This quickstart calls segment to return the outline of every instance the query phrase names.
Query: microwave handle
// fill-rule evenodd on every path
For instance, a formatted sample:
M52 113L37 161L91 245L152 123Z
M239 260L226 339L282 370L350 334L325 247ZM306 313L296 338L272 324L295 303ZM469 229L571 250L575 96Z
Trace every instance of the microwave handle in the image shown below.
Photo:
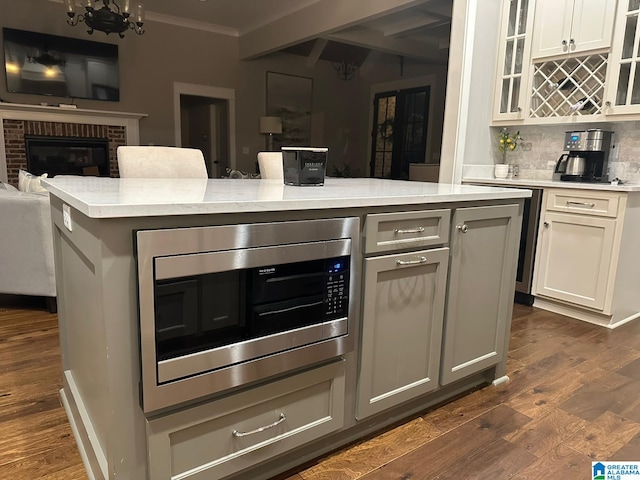
M314 307L315 306L321 305L325 302L323 300L319 301L303 304L294 305L294 306L277 310L272 310L264 312L257 314L262 317L262 316L266 316L276 314L284 313L290 311L296 310L302 308Z

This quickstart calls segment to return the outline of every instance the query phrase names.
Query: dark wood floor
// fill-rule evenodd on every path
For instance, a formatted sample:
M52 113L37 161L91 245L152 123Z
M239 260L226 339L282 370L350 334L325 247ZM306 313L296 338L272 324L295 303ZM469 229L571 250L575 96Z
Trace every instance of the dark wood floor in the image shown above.
M507 478L524 479L555 478L569 480L590 478L591 461L640 461L640 320L613 331L529 307L515 306L509 357L509 382L498 387L487 387L424 414L368 440L360 442L278 478L292 480L374 480ZM26 480L43 479L85 480L86 476L58 395L61 384L60 358L56 315L47 313L44 304L27 304L0 296L0 479Z

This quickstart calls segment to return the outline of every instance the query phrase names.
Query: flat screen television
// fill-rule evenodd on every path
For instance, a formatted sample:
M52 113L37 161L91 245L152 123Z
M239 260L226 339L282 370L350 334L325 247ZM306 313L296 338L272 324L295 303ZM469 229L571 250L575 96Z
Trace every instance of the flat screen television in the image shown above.
M119 101L118 45L116 45L19 30L4 27L3 38L7 87L8 92L111 101Z

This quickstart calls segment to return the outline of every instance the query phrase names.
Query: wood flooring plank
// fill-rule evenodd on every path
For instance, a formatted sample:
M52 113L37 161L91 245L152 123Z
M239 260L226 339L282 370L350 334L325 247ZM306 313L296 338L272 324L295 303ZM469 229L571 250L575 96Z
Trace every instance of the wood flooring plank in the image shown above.
M587 422L581 419L556 408L551 407L546 415L533 420L524 427L505 437L509 442L520 447L539 458L557 447L565 440L585 427Z
M38 480L89 480L87 475L83 464L79 463L45 475Z
M634 437L626 444L616 452L610 457L609 461L632 461L636 462L640 461L640 433Z
M640 433L640 424L629 420L619 415L610 412L606 412L565 441L566 445L581 453L586 455L596 461L607 461L614 454L631 441L634 437Z
M490 443L480 450L437 476L437 480L483 480L488 478L503 479L508 478L516 472L525 468L536 461L537 457L524 449L501 438Z
M585 455L575 451L564 444L562 444L548 452L536 461L520 471L515 473L511 478L513 480L531 480L550 479L575 480L591 478L591 465L592 459Z
M635 360L640 359L640 351L624 345L619 345L618 347L606 349L598 353L595 350L592 355L582 364L576 367L577 370L588 374L591 371L596 370L616 371L626 366Z
M399 426L365 442L361 442L329 456L321 463L299 473L303 480L351 480L357 479L370 472L382 464L387 463L440 436L442 432L419 417L407 423Z
M458 466L462 462L485 449L487 445L515 431L528 423L530 419L508 407L499 405L486 413L443 435L370 473L362 477L363 480L402 479L432 479Z
M640 391L640 384L637 382L627 377L609 372L594 379L590 382L577 390L570 398L560 404L559 407L567 412L586 420L593 421L607 411L615 411L616 405L619 405L618 410L622 410L629 401L635 402ZM629 394L635 395L635 397L628 397Z
M619 369L617 371L618 374L637 380L640 380L640 352L638 352L638 357L634 360L623 366Z
M506 400L505 404L526 415L532 418L536 418L548 414L550 409L569 399L578 390L593 379L594 374L593 370L590 375L579 372L578 373L575 368L567 371L568 375L561 375L551 376L541 383L536 385L516 396ZM605 371L598 371L604 375Z

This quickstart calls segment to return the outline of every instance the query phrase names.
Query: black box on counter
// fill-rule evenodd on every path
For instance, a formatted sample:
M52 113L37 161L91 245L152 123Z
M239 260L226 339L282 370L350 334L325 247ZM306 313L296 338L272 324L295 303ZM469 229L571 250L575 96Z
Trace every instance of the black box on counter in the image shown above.
M284 174L284 184L289 185L301 186L308 185L323 185L325 175L328 153L328 148L322 147L282 147L283 164Z

